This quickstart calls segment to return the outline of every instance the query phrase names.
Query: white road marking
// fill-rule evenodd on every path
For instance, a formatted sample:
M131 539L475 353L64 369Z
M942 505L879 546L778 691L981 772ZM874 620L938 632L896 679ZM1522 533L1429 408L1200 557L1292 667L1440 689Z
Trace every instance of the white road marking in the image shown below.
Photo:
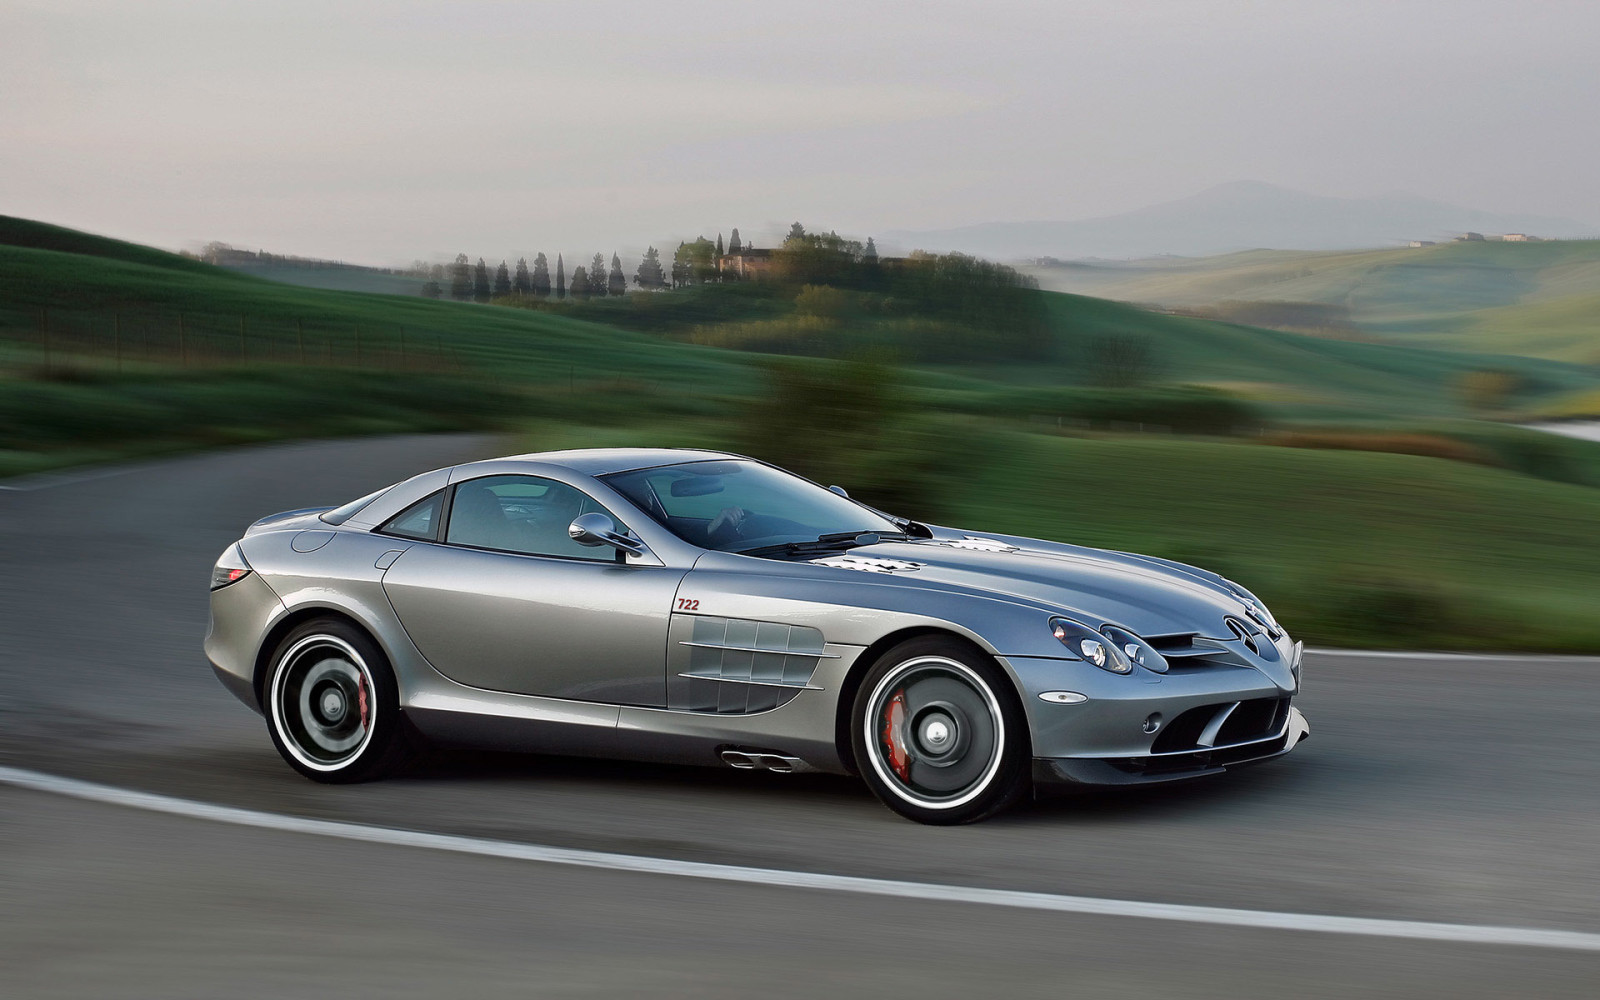
M1318 656L1399 659L1412 659L1436 661L1465 660L1490 661L1501 661L1514 658L1519 662L1558 663L1569 663L1596 660L1595 655L1573 654L1531 654L1514 652L1490 653L1473 653L1399 650L1395 651L1306 647L1305 653Z
M0 783L85 800L222 823L391 846L428 849L470 855L635 873L667 875L764 886L808 889L940 902L968 903L1071 914L1137 918L1288 931L1304 931L1486 945L1524 946L1600 953L1600 934L1574 931L1335 916L1121 900L757 868L599 852L420 832L282 815L181 799L0 766Z

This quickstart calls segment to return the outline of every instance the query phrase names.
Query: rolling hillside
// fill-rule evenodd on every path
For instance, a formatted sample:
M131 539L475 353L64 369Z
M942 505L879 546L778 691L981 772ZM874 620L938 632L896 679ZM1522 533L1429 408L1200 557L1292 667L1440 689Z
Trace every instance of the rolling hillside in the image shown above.
M1356 329L1373 338L1391 342L1550 358L1586 364L1600 364L1600 240L1521 243L1488 242L1446 243L1430 247L1329 253L1260 250L1202 258L1164 258L1126 262L1087 261L1030 269L1044 287L1170 308L1192 309L1232 302L1305 302L1341 307Z
M0 345L13 352L85 350L183 365L258 362L449 368L522 384L576 386L592 379L632 380L681 405L714 394L740 394L755 384L754 354L689 344L670 320L673 309L687 312L683 323L714 317L725 323L795 308L776 290L707 287L693 293L643 294L554 310L509 308L304 288L259 279L144 248L18 220L0 220L0 263ZM1011 386L1101 386L1094 353L1107 342L1137 342L1148 353L1149 381L1212 385L1240 393L1283 419L1382 419L1463 415L1457 384L1463 373L1488 368L1513 369L1523 377L1525 406L1600 385L1595 373L1557 362L1340 341L1146 311L1116 302L1065 294L1046 296L1057 346L1054 355L1020 363L921 365L908 373L913 385L933 394L1004 395Z

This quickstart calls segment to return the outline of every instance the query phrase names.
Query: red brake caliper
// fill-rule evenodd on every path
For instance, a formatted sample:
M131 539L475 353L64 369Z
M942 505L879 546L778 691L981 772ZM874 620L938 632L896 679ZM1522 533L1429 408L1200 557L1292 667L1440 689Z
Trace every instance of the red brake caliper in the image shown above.
M358 680L358 703L361 725L363 730L367 729L368 719L368 708L367 691L364 676Z
M888 761L893 771L902 781L909 782L909 771L910 755L904 741L904 726L906 710L903 690L896 692L889 702L884 713L883 743L889 748Z

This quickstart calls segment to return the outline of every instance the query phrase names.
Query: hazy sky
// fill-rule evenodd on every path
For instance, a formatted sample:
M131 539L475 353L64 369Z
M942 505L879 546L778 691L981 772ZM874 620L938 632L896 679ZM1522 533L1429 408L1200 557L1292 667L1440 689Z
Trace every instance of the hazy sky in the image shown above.
M0 214L23 215L175 248L217 238L242 246L387 264L463 251L492 258L541 250L590 254L739 228L765 243L793 218L857 235L998 220L1063 219L1113 213L1245 178L1343 197L1405 190L1478 208L1600 220L1600 2L1348 0L1058 0L1049 3L693 2L361 2L0 0Z

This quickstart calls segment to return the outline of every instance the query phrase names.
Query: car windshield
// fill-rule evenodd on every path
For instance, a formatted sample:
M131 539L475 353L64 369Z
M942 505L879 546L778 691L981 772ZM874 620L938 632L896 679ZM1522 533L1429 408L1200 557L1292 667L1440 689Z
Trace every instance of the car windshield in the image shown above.
M701 547L725 551L744 552L795 543L811 543L830 538L850 538L860 533L898 534L895 523L834 492L781 470L749 460L712 460L638 470L603 477L608 484L681 539Z

